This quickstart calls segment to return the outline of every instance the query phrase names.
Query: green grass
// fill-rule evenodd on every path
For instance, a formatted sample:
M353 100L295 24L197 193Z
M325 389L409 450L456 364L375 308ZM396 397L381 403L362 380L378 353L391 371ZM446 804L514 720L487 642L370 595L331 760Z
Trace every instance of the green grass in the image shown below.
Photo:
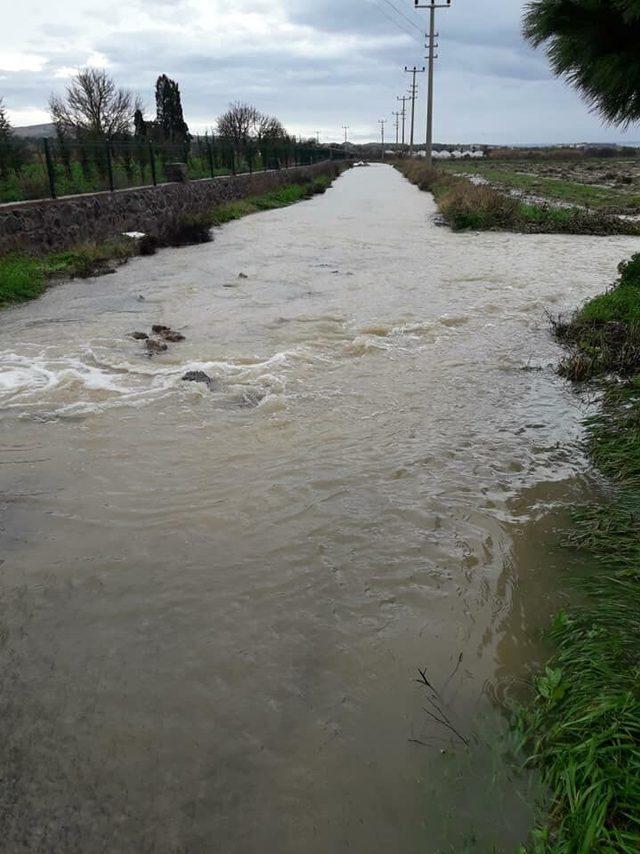
M310 183L288 185L274 191L258 196L251 196L240 200L228 202L217 207L211 214L211 225L221 225L254 213L285 207L317 194L325 192L332 180L324 176L320 176Z
M399 161L397 165L401 172L421 189L432 192L445 222L455 231L474 230L500 230L527 233L555 233L604 235L619 234L640 235L640 224L600 212L590 212L578 207L564 208L523 202L488 185L477 185L464 178L438 168L430 168L418 161Z
M561 319L555 322L556 333L569 350L569 354L560 365L560 374L576 381L582 381L613 372L626 377L636 374L640 369L640 255L636 255L631 260L620 265L618 280L608 291L587 302L567 321Z
M586 565L598 567L577 581L582 603L557 617L551 633L556 646L555 655L537 681L534 701L518 714L518 727L530 751L530 763L540 768L551 796L547 823L535 832L531 851L564 854L579 852L637 852L640 846L640 373L640 254L619 266L620 277L610 290L585 304L569 321L555 324L560 340L571 349L570 359L561 364L560 372L576 380L591 380L603 394L600 412L586 422L588 456L613 487L608 501L576 511L573 529L566 535L566 545L584 556Z
M19 302L34 298L40 295L44 291L46 281L42 261L23 255L12 254L0 258L0 305Z
M18 303L37 297L42 293L50 280L58 278L86 277L94 274L108 262L115 261L121 263L136 252L135 242L128 240L120 240L99 244L85 243L71 250L52 253L40 257L17 253L0 256L0 306Z
M557 617L551 635L558 649L537 682L534 703L519 714L519 727L530 750L530 763L540 768L551 795L547 824L536 831L532 851L560 854L579 852L635 852L640 850L640 383L634 381L623 386L609 385L600 414L588 423L589 452L593 461L617 486L611 502L578 511L567 545L598 563L599 569L580 584L584 603Z
M124 239L98 244L83 244L70 250L50 253L42 257L18 253L0 256L0 306L6 306L35 298L45 290L47 283L54 279L92 276L111 261L120 263L139 252L146 254L141 242ZM330 186L332 178L320 176L310 182L302 184L291 184L265 194L223 204L209 213L200 215L185 215L166 222L157 240L150 240L152 245L186 245L209 239L209 231L212 226L226 223L253 213L284 207L323 192Z

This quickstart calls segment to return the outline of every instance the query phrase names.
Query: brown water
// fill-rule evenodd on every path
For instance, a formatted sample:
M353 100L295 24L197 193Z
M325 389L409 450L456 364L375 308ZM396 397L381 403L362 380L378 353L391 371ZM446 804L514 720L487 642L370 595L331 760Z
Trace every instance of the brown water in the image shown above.
M3 313L0 323L1 558L0 575L0 801L3 851L275 853L513 851L531 826L533 782L514 773L496 700L511 692L540 652L535 635L554 605L563 558L551 545L558 508L584 494L587 468L578 447L582 411L551 367L558 357L544 312L573 306L611 281L617 262L636 247L633 239L452 233L432 224L433 202L387 166L349 171L326 195L288 209L257 215L217 231L214 243L135 260L110 277L59 285L38 301ZM127 332L167 322L188 338L151 360ZM428 693L413 680L424 666L449 721L469 745L426 715ZM221 380L218 393L180 380L183 372L198 368Z

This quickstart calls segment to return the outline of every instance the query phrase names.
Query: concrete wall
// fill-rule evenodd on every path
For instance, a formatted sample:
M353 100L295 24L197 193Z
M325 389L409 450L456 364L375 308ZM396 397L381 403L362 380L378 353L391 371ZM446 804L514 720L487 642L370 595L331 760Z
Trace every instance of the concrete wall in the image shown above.
M17 250L40 252L67 248L85 241L106 241L128 231L138 231L158 236L164 223L182 214L206 213L222 202L264 193L287 184L304 183L319 175L336 176L342 166L338 163L328 161L317 164L274 171L230 176L157 186L63 197L59 199L0 204L0 254Z

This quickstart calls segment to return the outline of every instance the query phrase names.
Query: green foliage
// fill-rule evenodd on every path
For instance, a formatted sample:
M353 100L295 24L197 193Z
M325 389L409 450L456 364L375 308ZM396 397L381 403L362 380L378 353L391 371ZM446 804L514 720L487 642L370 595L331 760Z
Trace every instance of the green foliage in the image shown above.
M178 142L187 144L190 138L189 130L184 118L180 92L178 83L163 74L157 78L155 91L157 115L155 125L162 138L172 143Z
M628 376L640 371L640 254L619 266L619 279L608 291L585 303L568 322L558 321L555 326L559 339L569 347L570 355L560 364L560 373L569 378L581 381L612 372Z
M19 171L24 163L25 157L25 147L23 142L16 137L6 114L5 108L2 99L0 99L0 179L6 179L11 172Z
M536 47L544 44L554 73L565 78L580 91L586 101L612 123L625 125L640 118L640 55L638 51L640 40L640 3L636 0L535 0L528 5L524 23L524 36Z

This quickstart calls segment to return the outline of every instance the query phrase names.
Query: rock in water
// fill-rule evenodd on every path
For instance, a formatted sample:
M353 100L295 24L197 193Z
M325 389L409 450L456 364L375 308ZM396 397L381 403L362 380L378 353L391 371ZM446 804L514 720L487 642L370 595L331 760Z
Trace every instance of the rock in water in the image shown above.
M202 371L189 371L183 375L182 380L188 382L193 382L205 384L211 391L217 390L220 384L214 379Z
M180 333L173 330L169 327L164 325L152 325L152 332L165 340L173 343L180 342L185 340L185 336Z
M161 341L155 340L157 339L148 338L145 342L146 349L150 355L167 351L168 349L168 345Z
M131 333L129 333L129 337L133 338L135 340L148 340L149 336L145 333L140 331L135 331Z

